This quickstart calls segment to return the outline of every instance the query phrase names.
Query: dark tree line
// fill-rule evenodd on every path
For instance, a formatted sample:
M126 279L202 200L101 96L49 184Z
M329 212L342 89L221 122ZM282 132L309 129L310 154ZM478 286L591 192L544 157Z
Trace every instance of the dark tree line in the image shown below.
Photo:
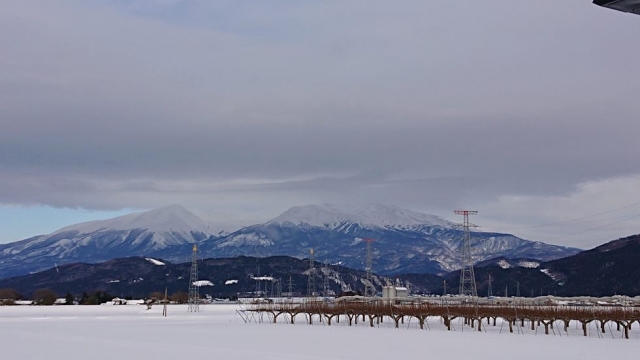
M79 298L70 293L66 293L64 297L65 303L60 305L72 305L76 304L83 305L98 305L112 301L117 296L101 291L94 291L90 292L83 292ZM32 298L35 305L53 305L59 297L57 293L50 289L39 289L34 292ZM0 289L0 305L14 305L17 300L29 299L13 289ZM178 291L168 296L168 300L172 302L182 304L188 302L188 294L183 291ZM144 299L163 300L165 295L160 292L154 292ZM126 300L131 300L134 298L130 295L123 298Z

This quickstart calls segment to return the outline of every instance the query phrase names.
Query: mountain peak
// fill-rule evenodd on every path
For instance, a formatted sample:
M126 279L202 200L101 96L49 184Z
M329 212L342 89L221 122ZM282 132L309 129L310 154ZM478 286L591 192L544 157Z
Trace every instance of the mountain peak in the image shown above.
M393 206L376 204L363 206L353 205L324 204L322 205L316 205L296 206L289 209L277 217L268 222L272 224L283 224L288 223L296 225L303 224L320 227L333 227L344 222L348 222L357 223L363 226L384 227L407 227L423 225L428 225L448 228L452 226L452 223L437 216L425 214Z
M204 233L208 233L206 225L204 221L180 205L173 204L144 212L133 213L105 220L100 220L81 223L62 228L53 234L71 231L77 231L80 233L90 233L101 230L123 230L144 229L154 232L178 232L189 233L193 231Z

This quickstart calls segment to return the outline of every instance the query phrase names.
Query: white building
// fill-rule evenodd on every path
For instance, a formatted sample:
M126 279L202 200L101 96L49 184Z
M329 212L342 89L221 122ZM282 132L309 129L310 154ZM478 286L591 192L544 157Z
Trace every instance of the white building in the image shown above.
M384 286L382 290L382 298L386 299L403 298L408 297L408 289L405 287L388 286Z
M408 289L405 287L395 287L396 295L396 297L401 298L408 297L409 293L408 294Z

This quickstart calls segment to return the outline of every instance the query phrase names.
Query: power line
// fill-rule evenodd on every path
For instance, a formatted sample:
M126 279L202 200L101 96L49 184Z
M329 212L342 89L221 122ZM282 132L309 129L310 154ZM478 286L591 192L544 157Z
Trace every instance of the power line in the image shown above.
M593 228L582 231L576 233L565 235L558 237L544 240L547 241L551 241L563 238L577 235L585 233L603 228L620 223L640 217L640 215L635 215L622 220L621 220L611 223Z
M640 205L640 202L636 202L636 203L621 207L609 210L599 213L581 217L563 221L546 224L536 225L524 227L516 228L511 228L503 229L500 231L514 231L528 229L556 226L574 222L599 216L625 209L633 207Z

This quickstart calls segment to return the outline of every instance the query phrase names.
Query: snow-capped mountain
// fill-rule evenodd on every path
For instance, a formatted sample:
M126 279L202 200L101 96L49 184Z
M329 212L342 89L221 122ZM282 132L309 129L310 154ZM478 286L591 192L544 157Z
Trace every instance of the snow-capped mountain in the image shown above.
M342 264L354 268L364 269L366 244L362 239L375 238L373 246L374 271L383 274L418 272L441 273L461 268L460 253L463 232L452 223L439 217L383 205L364 206L310 205L294 207L264 224L246 227L227 236L206 241L200 246L204 256L224 257L241 255L258 256L287 255L302 258L309 257L309 250L313 247L316 260ZM577 253L580 250L525 240L508 234L474 232L472 238L473 257L476 262L502 256L508 258L530 258L542 260L556 259Z
M175 204L166 206L149 211L125 215L110 219L93 221L81 223L65 227L51 234L52 235L67 232L77 232L80 234L88 234L106 230L114 230L118 231L136 229L144 229L150 232L157 233L189 233L194 232L207 233L208 231L204 221L183 207Z
M200 257L207 258L233 257L241 255L265 257L275 255L287 255L302 259L308 257L312 247L317 261L327 261L357 269L365 269L366 238L374 238L373 249L374 271L380 274L419 273L443 273L461 268L460 255L463 232L452 223L436 216L384 205L359 206L315 205L293 207L267 223L247 227L230 234L210 234L204 222L181 206L172 205L151 211L123 216L108 220L95 221L69 226L52 233L0 246L0 277L19 275L73 262L95 263L121 257L140 256L177 262L186 262L191 255L192 243L199 243ZM560 258L574 254L580 250L525 240L508 234L475 232L472 237L473 258L477 262L499 257L547 260Z
M373 228L393 228L397 229L428 225L444 228L452 228L455 224L436 216L390 206L378 205L357 206L347 205L324 204L292 207L279 216L271 220L268 224L281 224L305 225L335 229L346 223L350 223Z
M18 242L0 245L0 277L45 269L61 264L81 261L90 263L109 260L114 258L149 254L167 248L204 241L209 235L205 223L199 218L179 205L171 205L146 212L125 215L111 219L87 222L65 227L48 235L38 236Z

